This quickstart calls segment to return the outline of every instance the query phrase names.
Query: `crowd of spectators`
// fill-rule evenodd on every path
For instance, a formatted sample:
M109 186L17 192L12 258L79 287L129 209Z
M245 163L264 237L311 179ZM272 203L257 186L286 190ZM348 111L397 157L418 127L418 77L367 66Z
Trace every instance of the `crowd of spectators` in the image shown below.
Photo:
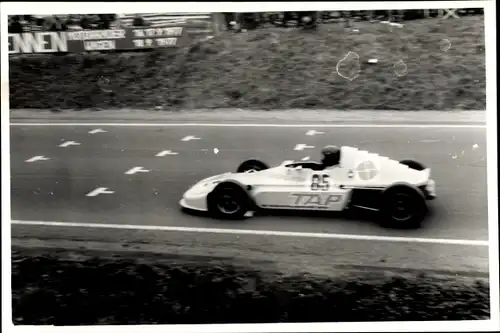
M423 18L427 15L424 10L400 10L394 11L378 10L376 11L357 11L291 12L256 13L223 13L226 29L237 31L255 29L265 24L271 24L277 26L288 26L290 22L298 27L309 28L316 28L318 23L325 22L334 19L343 19L348 23L352 20L384 20L403 21ZM47 16L19 15L9 17L9 33L18 33L34 31L56 31L102 29L116 28L124 25L117 14L96 14L94 15L69 15ZM130 26L147 26L151 23L139 14L135 14ZM461 9L461 15L467 14L483 14L482 9L467 9L465 14ZM431 10L430 16L437 16L437 10Z
M103 29L115 28L121 26L120 18L119 15L113 14L96 14L94 15L68 15L46 16L18 15L9 17L9 22L8 29L9 33L19 33L35 31L65 31ZM147 26L148 22L139 15L137 15L132 22L132 26Z
M337 20L341 20L349 25L353 20L368 21L373 20L401 22L410 20L421 19L428 17L436 17L441 14L436 8L431 10L376 10L370 11L366 10L354 11L331 11L309 12L305 11L299 12L284 12L262 13L224 13L226 26L228 30L254 29L264 24L272 24L276 26L287 26L294 25L298 27L309 28L315 28L318 24ZM457 10L461 16L470 15L480 15L484 14L482 7L475 9L463 9Z

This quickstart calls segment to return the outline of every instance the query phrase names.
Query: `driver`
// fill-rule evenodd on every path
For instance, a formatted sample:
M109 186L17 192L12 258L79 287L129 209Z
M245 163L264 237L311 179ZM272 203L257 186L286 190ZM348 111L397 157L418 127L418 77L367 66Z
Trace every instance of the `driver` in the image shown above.
M322 157L321 163L322 163L324 169L331 167L338 166L340 162L340 159L341 151L337 146L331 145L329 145L324 147L321 151Z

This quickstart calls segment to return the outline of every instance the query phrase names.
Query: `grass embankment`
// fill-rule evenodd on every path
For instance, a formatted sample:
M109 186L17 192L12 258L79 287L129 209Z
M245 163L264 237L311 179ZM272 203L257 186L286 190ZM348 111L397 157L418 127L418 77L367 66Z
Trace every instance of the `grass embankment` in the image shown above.
M117 108L121 107L168 110L210 108L285 109L291 108L340 109L429 110L485 110L485 81L484 20L481 15L455 19L430 19L407 22L402 29L378 23L355 23L358 33L339 24L322 24L316 31L276 28L269 28L238 34L226 33L202 44L183 49L158 50L150 53L17 57L12 57L10 63L10 108L15 109L27 108L54 109ZM359 54L359 76L351 81L336 74L336 64L350 52ZM352 53L339 67L344 76L352 76L358 65L356 55ZM376 65L366 63L372 58L379 59Z
M284 276L277 274L257 272L255 268L246 268L223 265L163 263L157 259L140 259L124 256L120 258L84 258L85 254L40 250L16 248L13 252L12 261L13 319L15 324L36 325L151 324L305 322L310 321L333 322L416 320L458 320L487 319L489 315L489 285L485 282L452 278L380 273L345 274L341 277L330 279L311 276Z

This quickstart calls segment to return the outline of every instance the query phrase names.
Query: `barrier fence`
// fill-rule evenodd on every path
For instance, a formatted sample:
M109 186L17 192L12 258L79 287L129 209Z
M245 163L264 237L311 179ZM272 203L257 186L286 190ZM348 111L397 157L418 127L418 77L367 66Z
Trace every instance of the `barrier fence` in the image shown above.
M132 26L136 14L129 14L117 15L117 19L110 24L110 29L52 31L45 31L31 28L23 33L8 33L8 49L10 55L22 54L99 52L108 51L132 51L148 50L156 48L165 48L180 47L192 41L215 33L213 15L209 13L161 13L157 14L140 14L147 26Z
M150 49L161 47L175 47L184 44L188 36L184 31L184 27L167 27L145 28L126 27L121 29L97 30L73 31L49 32L31 32L19 34L9 34L8 38L9 48L9 54L28 53L74 53L117 50L125 51L130 50Z

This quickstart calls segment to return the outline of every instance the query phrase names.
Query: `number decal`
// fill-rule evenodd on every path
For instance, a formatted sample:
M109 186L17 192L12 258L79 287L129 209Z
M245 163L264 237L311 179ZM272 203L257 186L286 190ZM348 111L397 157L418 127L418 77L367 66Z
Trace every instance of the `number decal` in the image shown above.
M311 190L314 191L327 191L329 188L329 175L325 174L314 174L312 177L311 186Z

